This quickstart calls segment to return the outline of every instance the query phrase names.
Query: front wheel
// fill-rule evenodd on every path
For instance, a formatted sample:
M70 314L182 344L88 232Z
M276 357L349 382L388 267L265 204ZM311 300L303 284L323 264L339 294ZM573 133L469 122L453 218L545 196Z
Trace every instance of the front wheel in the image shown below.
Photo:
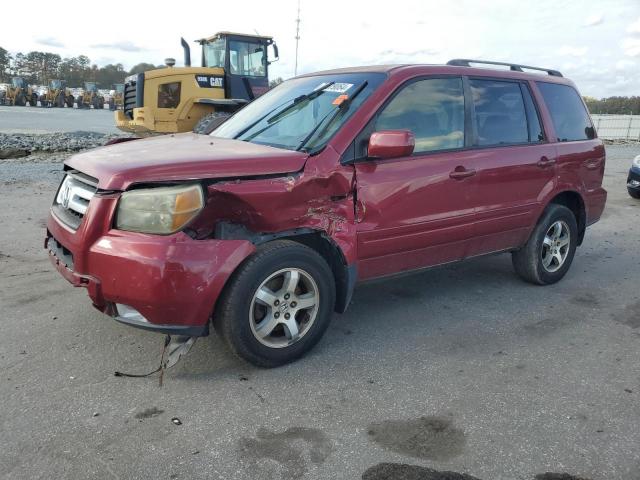
M563 205L555 204L550 204L539 221L526 244L519 250L512 253L512 263L517 274L528 282L540 285L552 284L564 277L571 265L577 245L578 230L576 219L572 211Z
M628 193L632 198L636 199L640 199L640 190L632 189L627 187Z
M335 302L335 287L333 275L327 263L317 252L306 246L292 241L280 240L263 245L234 272L216 308L213 323L215 329L224 339L234 353L253 364L262 367L275 367L295 360L311 349L321 338L330 322Z

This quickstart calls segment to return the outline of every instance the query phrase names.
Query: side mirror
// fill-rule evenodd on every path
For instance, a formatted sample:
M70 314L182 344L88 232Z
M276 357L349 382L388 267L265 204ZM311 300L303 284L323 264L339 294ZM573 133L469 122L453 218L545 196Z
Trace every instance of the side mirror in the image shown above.
M368 149L368 157L380 159L394 158L411 155L415 147L415 136L410 130L387 130L372 133L369 140Z

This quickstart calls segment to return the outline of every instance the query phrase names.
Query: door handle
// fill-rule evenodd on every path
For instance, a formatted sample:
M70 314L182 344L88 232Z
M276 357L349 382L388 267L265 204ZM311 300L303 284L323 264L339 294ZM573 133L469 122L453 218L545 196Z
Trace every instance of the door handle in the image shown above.
M550 159L543 155L537 163L537 166L541 168L545 168L551 166L552 166L556 163L556 159Z
M461 180L465 178L470 177L476 174L476 170L474 169L466 169L466 168L462 166L458 166L449 174L450 178L458 180Z

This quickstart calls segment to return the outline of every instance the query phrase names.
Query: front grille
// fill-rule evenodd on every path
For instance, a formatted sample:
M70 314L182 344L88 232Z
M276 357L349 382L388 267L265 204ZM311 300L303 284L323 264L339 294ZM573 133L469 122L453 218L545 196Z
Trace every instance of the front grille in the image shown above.
M133 109L138 108L143 106L144 73L133 75L127 78L124 88L123 105L123 109L124 113L129 119L133 119Z
M124 94L123 109L124 113L129 119L133 119L133 110L136 106L136 81L132 81L125 84Z
M53 204L52 211L57 218L68 226L75 230L79 227L93 197L98 188L98 181L91 177L75 170L68 171L59 188Z

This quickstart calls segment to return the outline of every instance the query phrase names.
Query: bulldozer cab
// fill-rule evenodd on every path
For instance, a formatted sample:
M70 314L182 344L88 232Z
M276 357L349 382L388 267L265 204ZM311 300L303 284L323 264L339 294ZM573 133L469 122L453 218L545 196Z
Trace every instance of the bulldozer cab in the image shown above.
M85 91L93 93L93 92L97 92L97 86L95 82L84 82L85 87Z
M272 46L274 54L274 61L279 58L277 46L271 37L249 35L229 32L218 32L214 36L198 41L202 46L201 67L217 68L223 68L225 73L224 80L226 98L242 99L250 101L266 92L269 88L268 79L268 67L271 62L268 59L268 47Z
M49 83L49 88L53 90L59 90L64 89L66 88L66 84L67 83L62 80L58 79L51 79Z
M13 77L12 80L12 86L15 88L26 88L27 86L25 81L24 78L20 77Z

